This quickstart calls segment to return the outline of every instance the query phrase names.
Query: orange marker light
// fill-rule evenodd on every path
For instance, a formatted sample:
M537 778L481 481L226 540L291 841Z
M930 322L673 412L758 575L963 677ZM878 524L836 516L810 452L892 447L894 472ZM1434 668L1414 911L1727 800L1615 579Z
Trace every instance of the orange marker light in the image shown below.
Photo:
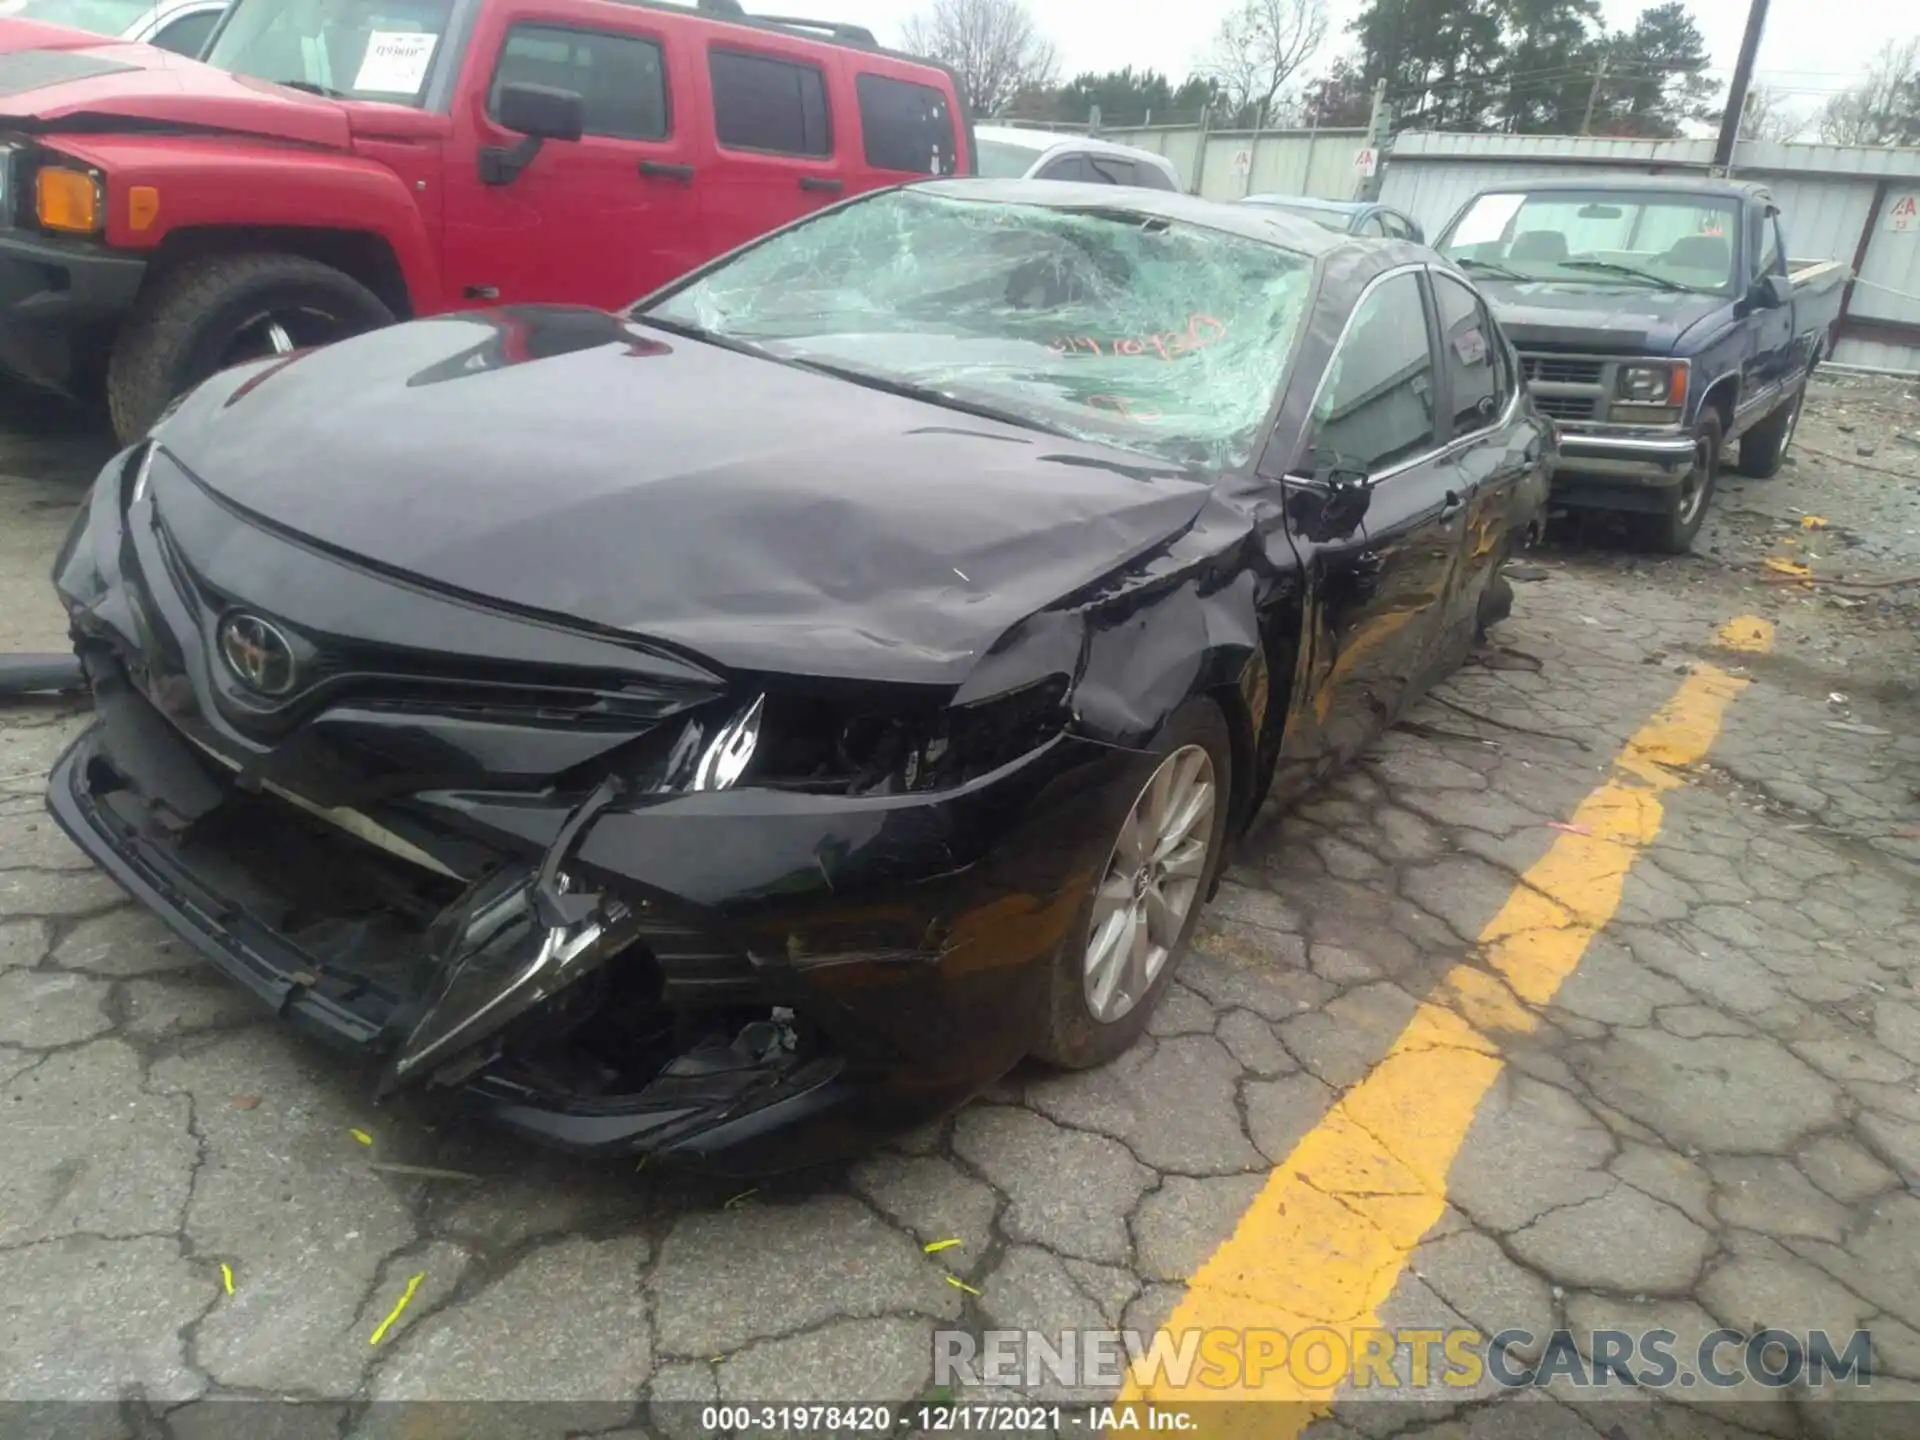
M130 228L136 231L143 231L149 228L157 216L159 205L158 189L151 186L133 186L128 193L128 211Z
M92 176L82 171L55 166L39 169L36 180L36 210L39 223L47 229L78 233L91 233L101 228L101 208L99 187Z
M1688 389L1689 365L1679 364L1674 367L1671 376L1669 392L1665 402L1667 406L1677 408L1684 407Z

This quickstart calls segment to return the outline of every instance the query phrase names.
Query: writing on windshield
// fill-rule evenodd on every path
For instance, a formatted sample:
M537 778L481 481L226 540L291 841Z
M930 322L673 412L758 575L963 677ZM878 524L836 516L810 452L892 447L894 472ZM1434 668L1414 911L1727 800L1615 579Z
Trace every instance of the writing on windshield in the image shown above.
M639 315L760 349L779 358L872 378L914 393L1102 443L1140 449L1183 465L1232 466L1246 463L1282 376L1306 301L1312 262L1300 253L1225 232L1111 208L1084 210L960 198L925 186L880 194L771 237Z
M237 74L294 86L325 95L419 105L445 33L452 0L238 0L205 60Z
M1602 190L1555 191L1490 193L1476 198L1440 245L1441 252L1471 271L1476 265L1498 278L1725 293L1733 289L1733 261L1738 212L1732 200L1682 194L1669 195Z

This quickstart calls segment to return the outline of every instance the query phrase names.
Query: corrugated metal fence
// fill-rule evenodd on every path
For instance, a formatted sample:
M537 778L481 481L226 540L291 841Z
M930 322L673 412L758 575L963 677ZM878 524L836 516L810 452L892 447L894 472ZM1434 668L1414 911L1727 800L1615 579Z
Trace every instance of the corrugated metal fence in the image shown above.
M1789 251L1795 259L1837 259L1857 271L1832 358L1839 363L1920 373L1920 149L1744 142L1735 153L1734 175L1766 182L1780 206ZM1711 140L1641 141L1601 138L1407 133L1397 137L1384 174L1381 199L1414 215L1433 236L1474 193L1505 183L1539 177L1707 174L1712 161Z
M1767 182L1778 199L1793 258L1841 260L1856 271L1833 358L1840 363L1920 373L1920 149L1742 142L1736 151L1734 174ZM1545 176L1708 173L1713 143L1706 139L1647 141L1592 137L1517 136L1408 132L1398 135L1384 165L1381 199L1418 219L1432 237L1473 193L1497 184ZM1189 190L1220 201L1268 191L1343 200L1354 195L1360 179L1354 164L1366 136L1358 129L1219 131L1186 125L1101 129L1102 137L1161 153L1172 159Z

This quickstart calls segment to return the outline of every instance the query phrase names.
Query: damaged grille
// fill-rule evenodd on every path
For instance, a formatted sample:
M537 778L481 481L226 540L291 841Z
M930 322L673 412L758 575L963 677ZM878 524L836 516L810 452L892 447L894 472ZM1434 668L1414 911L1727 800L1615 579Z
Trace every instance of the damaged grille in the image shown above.
M1522 356L1523 373L1529 382L1582 385L1597 385L1601 380L1602 362L1598 360L1570 359L1540 355Z

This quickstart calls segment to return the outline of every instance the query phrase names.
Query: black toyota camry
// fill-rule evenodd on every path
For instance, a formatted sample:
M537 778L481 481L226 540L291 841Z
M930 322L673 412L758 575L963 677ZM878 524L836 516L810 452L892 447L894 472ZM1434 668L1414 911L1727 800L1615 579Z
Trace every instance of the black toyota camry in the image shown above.
M956 1103L1030 1054L1074 1068L1104 1062L1135 1039L1168 986L1233 838L1270 793L1283 798L1352 755L1461 655L1503 600L1498 568L1538 521L1550 435L1524 400L1511 352L1468 283L1425 248L1353 241L1293 217L1153 192L1032 182L938 181L862 197L775 232L621 314L518 306L428 319L216 375L104 470L55 570L99 716L53 772L49 805L77 843L209 960L301 1028L379 1059L380 1088L450 1088L520 1132L577 1151L644 1152L724 1171L763 1171L833 1156Z

